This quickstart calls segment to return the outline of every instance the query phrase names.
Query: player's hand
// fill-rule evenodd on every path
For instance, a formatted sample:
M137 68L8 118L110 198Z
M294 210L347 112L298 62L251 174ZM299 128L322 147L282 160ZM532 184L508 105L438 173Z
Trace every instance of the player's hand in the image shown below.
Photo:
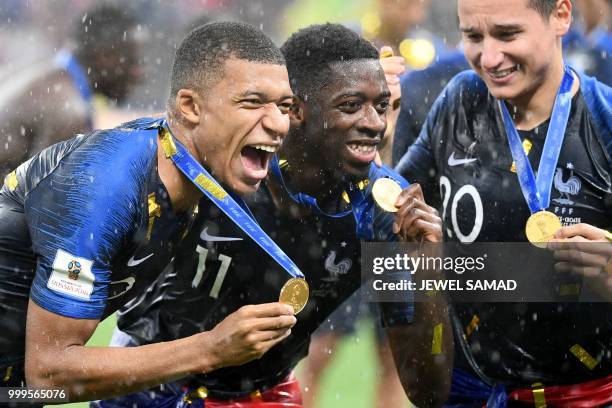
M401 96L400 77L406 70L406 62L404 58L400 56L394 56L392 47L387 46L383 46L380 51L380 63L383 69L389 90L391 91L390 103L392 107L396 106Z
M576 273L592 280L595 285L605 287L608 294L612 296L612 243L607 237L606 231L588 224L584 223L563 227L556 232L552 241L548 243L548 249L554 251L555 265L555 271L565 273Z
M436 209L426 204L423 195L422 190L419 184L415 183L402 191L399 196L395 204L398 209L393 226L393 232L399 235L402 241L413 242L442 242L442 221Z
M269 303L265 304L244 306L228 316L213 329L208 334L211 342L210 347L212 354L215 369L230 366L241 365L261 357L271 348L289 336L296 320L292 306L279 303Z

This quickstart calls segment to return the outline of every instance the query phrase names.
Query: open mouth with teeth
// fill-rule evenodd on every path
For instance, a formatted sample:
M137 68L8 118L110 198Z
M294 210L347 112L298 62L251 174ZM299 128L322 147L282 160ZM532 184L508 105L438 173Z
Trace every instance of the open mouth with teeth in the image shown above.
M347 144L348 150L353 158L360 162L363 162L364 164L368 164L374 160L379 142L375 140L369 140L367 141L362 141L348 142Z
M247 176L252 179L261 180L266 177L268 165L273 155L278 150L278 145L273 145L257 144L255 145L246 145L241 151L241 160Z
M487 72L491 79L495 81L503 81L507 79L514 73L518 71L519 65L514 66L507 69L494 71L487 71Z

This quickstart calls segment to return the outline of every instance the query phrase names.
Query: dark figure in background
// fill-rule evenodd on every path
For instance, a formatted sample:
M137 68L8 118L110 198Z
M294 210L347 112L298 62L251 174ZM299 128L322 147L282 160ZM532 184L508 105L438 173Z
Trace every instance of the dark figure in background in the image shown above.
M0 72L0 177L4 176L17 165L51 144L64 140L67 136L92 130L93 126L91 98L96 91L116 103L123 101L131 87L140 80L142 71L138 64L138 45L136 35L136 20L121 10L107 5L92 10L79 18L74 27L72 49L66 48L57 53L52 61L45 60Z

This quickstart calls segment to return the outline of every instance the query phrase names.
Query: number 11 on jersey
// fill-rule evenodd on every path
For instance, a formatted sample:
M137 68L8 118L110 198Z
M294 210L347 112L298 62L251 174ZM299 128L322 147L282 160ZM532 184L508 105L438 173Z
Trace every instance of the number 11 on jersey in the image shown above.
M219 254L218 259L221 263L217 273L217 275L212 286L209 296L216 299L218 296L224 280L232 260L232 258L223 254ZM198 260L198 264L196 269L196 273L192 281L192 288L197 288L200 284L206 268L206 259L208 255L208 249L198 245L196 251L199 255Z

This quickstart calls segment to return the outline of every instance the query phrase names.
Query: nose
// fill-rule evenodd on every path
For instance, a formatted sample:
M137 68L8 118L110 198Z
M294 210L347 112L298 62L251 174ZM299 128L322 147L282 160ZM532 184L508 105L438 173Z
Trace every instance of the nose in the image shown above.
M502 64L504 59L504 55L502 51L501 46L498 41L496 41L493 39L484 39L483 42L483 46L480 57L480 66L486 70L490 70L498 67Z
M384 133L386 126L386 115L379 113L373 105L367 105L363 116L360 120L359 124L361 129L369 133L371 137L375 137Z
M282 138L288 133L290 123L288 114L283 114L279 108L275 103L270 103L265 105L266 112L262 120L262 126L270 133L277 137Z

